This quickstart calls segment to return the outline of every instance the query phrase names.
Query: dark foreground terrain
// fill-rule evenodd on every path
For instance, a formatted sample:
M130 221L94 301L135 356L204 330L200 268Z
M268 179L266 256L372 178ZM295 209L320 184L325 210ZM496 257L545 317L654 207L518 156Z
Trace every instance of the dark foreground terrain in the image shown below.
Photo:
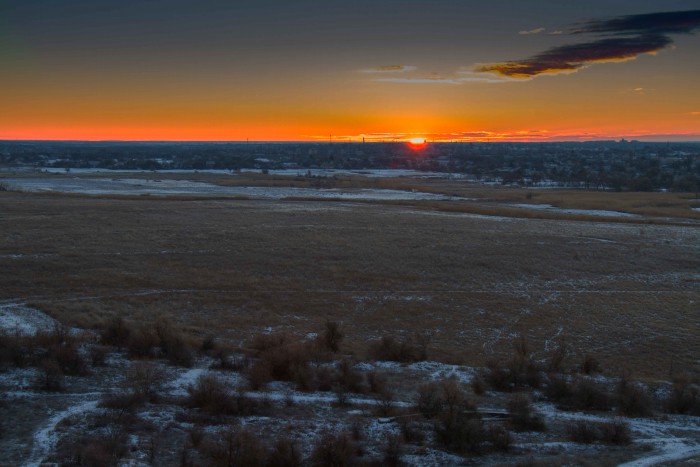
M143 422L146 412L169 419L159 439L178 439L179 445L145 449L154 431L136 435L140 463L159 453L165 463L213 462L215 446L196 450L188 430L196 428L228 446L247 432L227 427L238 418L253 431L269 429L253 420L282 418L295 434L316 417L327 418L326 405L359 446L368 438L364 459L387 462L391 435L402 436L399 451L405 462L451 464L473 457L492 464L568 458L593 465L603 451L609 464L632 459L659 444L579 449L567 436L570 413L543 395L556 385L554 373L575 386L578 372L619 393L620 377L644 382L655 404L645 416L663 412L671 381L681 375L692 385L700 370L700 227L677 219L628 219L574 220L478 215L431 203L409 203L134 196L91 196L0 191L0 293L7 338L26 316L50 318L77 331L79 338L53 337L35 345L51 353L50 341L88 355L92 341L104 345L107 366L66 373L62 391L83 396L51 396L36 387L36 375L51 373L30 358L21 371L5 360L5 409L12 416L29 420L24 427L3 428L0 440L13 449L10 464L32 456L38 461L60 447L60 432L100 426L95 409L113 422L119 402L104 403L102 396L119 388L132 365L126 357L159 368L157 391L121 411ZM444 438L439 429L458 432L447 401L431 414L413 408L419 386L430 381L466 400L496 412L478 418L489 427L490 417L511 413L505 432L538 432L536 428L514 429L512 391L526 393L550 427L549 435L515 435L501 455L497 430L472 447ZM316 342L324 351L302 360L341 375L354 368L361 383L319 383L325 378L315 372L306 383L295 374L255 368L271 348L308 350ZM261 407L219 410L226 420L208 421L206 404L193 395L210 365L219 383L252 391L244 397L266 399ZM608 423L621 406L610 399L606 405L568 405L589 412L572 419ZM168 324L145 352L134 351L133 335L143 324L157 328L155 323ZM166 337L176 334L184 347L202 350L183 360L175 359ZM116 317L132 330L132 341L108 338ZM305 464L318 460L314 440L297 438ZM426 432L420 442L395 420L420 413L414 429ZM391 401L371 383L378 370L391 383ZM330 322L344 335L338 349L324 341ZM230 370L213 348L226 348L237 363ZM495 364L508 367L512 378L499 386ZM649 429L642 421L632 423L632 438ZM353 423L360 425L376 434L353 434ZM59 424L74 414L83 417L67 427ZM512 375L537 372L539 382ZM403 359L405 367L376 363ZM681 421L697 428L696 416ZM558 351L564 366L552 366ZM439 364L414 366L426 358ZM458 413L475 412L466 404ZM698 454L691 449L676 459ZM325 399L317 394L332 389Z

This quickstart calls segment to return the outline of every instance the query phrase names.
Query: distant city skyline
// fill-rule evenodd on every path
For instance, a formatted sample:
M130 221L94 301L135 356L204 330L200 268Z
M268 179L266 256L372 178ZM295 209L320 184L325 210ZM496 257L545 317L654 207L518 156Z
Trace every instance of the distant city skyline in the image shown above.
M585 2L502 0L437 0L336 1L210 0L34 1L6 0L0 3L0 139L183 141L407 141L418 137L431 141L577 141L627 138L643 141L700 141L700 92L696 84L700 73L700 11L696 0L593 0Z

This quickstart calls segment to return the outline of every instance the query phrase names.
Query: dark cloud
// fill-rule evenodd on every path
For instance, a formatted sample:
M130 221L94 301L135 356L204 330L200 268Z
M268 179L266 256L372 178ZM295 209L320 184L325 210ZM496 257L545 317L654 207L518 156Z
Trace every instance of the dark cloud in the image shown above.
M657 52L672 45L673 41L668 35L681 33L692 34L700 29L700 10L692 10L677 12L665 12L637 15L622 16L605 20L593 20L581 23L571 30L570 34L603 34L609 37L590 42L556 47L527 59L478 65L474 71L492 73L511 78L529 78L542 74L553 74L574 72L593 63L623 61L633 59L641 54Z
M654 53L672 44L672 39L662 35L649 35L624 38L616 37L585 43L556 47L528 59L480 65L475 70L479 72L489 72L513 78L527 78L542 74L573 72L592 63L622 61L632 59L643 53Z
M692 33L700 29L700 10L692 10L688 11L668 12L623 16L605 20L593 20L582 23L572 30L572 34L593 33L626 34L639 34L643 35L654 34Z

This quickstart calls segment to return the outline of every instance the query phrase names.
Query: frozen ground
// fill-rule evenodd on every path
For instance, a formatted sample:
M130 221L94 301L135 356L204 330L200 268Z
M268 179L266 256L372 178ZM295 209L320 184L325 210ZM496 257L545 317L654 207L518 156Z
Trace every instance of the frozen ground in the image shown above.
M294 438L300 443L304 455L308 456L316 439L324 433L348 430L352 420L361 420L367 452L379 457L387 436L400 433L399 425L391 418L374 414L374 409L388 402L363 394L349 394L347 401L350 407L337 407L337 396L328 392L298 392L291 383L273 382L263 391L245 391L248 397L266 401L276 407L297 407L307 413L302 418L280 419L272 415L240 417L241 424L256 432L277 433L295 426ZM97 405L103 394L114 391L115 378L95 374L93 378L101 387L84 387L81 392L51 394L37 391L26 385L26 377L33 369L6 371L0 380L6 400L27 400L39 402L54 397L53 410L38 409L43 415L33 426L28 452L21 465L38 467L49 457L61 440L78 434L89 417L103 412ZM688 459L700 455L700 417L669 415L663 417L624 419L632 431L633 443L624 459L633 459L622 465L630 467L648 466ZM557 428L568 422L581 420L604 422L618 419L612 415L561 411L550 403L536 403L533 407L545 420L550 429L546 434L532 435L515 434L513 452L508 457L488 455L477 459L486 466L515 461L520 454L535 458L539 456L594 455L608 449L602 445L582 445L568 441ZM390 362L363 362L354 366L360 372L380 372L389 378L408 382L408 390L397 391L389 405L410 411L415 401L413 393L419 382L455 378L460 384L469 384L477 371L473 368L428 361L410 364ZM245 378L237 372L210 369L211 360L201 358L193 368L173 368L161 363L167 377L161 391L168 401L186 396L187 390L202 374L214 374L234 388L245 383ZM21 303L0 303L0 329L29 333L53 328L54 320L40 312ZM168 403L164 405L150 405L137 414L143 419L155 422L164 437L173 431L181 433L189 429L190 423L178 420L177 414L183 410ZM404 450L403 460L409 465L461 465L464 458L432 447ZM131 434L130 439L130 454L123 465L142 465L146 459L149 440L144 434ZM486 409L503 403L501 394L489 393L479 404L482 412L508 414L504 409ZM110 366L131 365L120 357L110 359ZM603 381L614 382L605 378L598 378ZM210 428L215 432L222 428Z
M598 210L568 209L560 208L547 204L527 204L521 203L519 204L511 204L514 207L537 210L543 210L563 213L572 214L579 214L597 216L620 217L631 217L629 218L641 217L638 215L616 211Z
M440 200L451 199L451 197L436 194L386 189L323 189L280 187L226 187L204 182L184 180L135 179L65 178L7 178L2 181L12 189L34 192L56 191L60 192L99 195L204 195L240 197L263 199L281 199L293 197L312 198L326 198L356 200Z
M352 176L361 176L375 178L408 177L413 178L470 178L465 174L456 174L444 172L436 172L401 169L361 169L355 170L333 169L272 169L267 172L272 175L293 176L303 176L307 175L331 177L335 175ZM142 170L120 170L116 171L96 168L72 168L67 170L66 168L51 167L38 169L46 173L64 174L68 173L81 174L114 173L160 173L164 174L191 173L204 173L224 175L236 175L231 170L212 169L204 169L200 170L184 169L156 170L152 171ZM22 169L11 169L16 171L29 172L37 171L36 167L29 167ZM261 169L250 169L240 170L245 173L261 173Z

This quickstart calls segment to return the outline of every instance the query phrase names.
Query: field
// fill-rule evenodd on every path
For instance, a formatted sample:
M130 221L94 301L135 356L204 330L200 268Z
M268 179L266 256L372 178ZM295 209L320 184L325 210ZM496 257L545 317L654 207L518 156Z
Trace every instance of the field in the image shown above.
M168 322L196 342L210 337L231 347L247 349L255 335L283 332L299 340L330 322L338 323L344 334L342 354L360 360L368 358L368 345L384 337L427 342L428 360L473 369L510 358L515 341L526 340L533 361L546 361L555 348L565 348L572 367L593 356L609 377L622 376L655 384L681 373L700 375L700 212L689 209L700 204L693 195L665 193L631 194L512 189L477 185L458 180L368 179L353 177L329 181L303 178L242 175L238 178L200 175L191 178L221 186L312 186L324 182L343 189L370 188L404 190L462 197L469 199L317 199L309 196L272 199L198 195L146 195L0 191L0 301L36 309L70 327L97 331L108 319L119 316L131 323ZM546 203L560 208L625 212L639 217L608 216L518 208L515 204Z

